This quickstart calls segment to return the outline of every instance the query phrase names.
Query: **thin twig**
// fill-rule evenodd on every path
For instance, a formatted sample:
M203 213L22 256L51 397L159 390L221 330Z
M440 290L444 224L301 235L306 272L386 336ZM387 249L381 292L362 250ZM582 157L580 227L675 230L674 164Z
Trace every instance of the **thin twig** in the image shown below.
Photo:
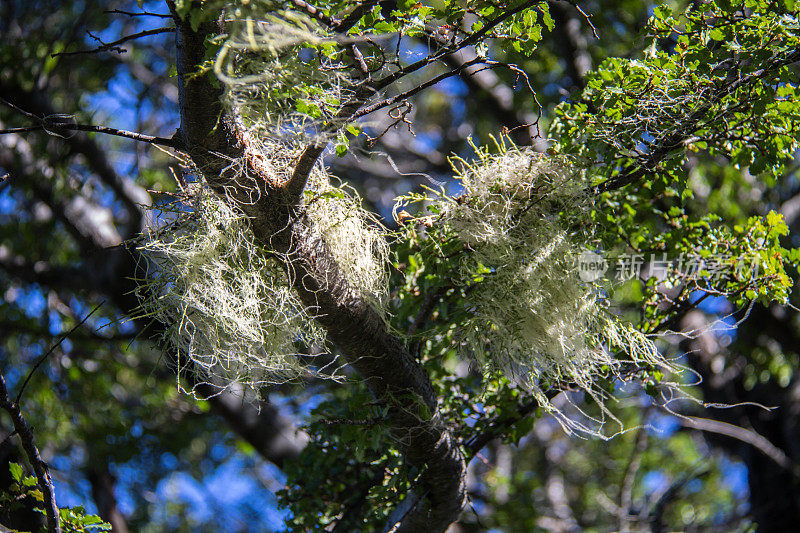
M0 129L0 134L14 134L31 132L35 131L39 131L43 129L42 126L31 126L29 127L20 127L4 129Z
M392 96L365 107L363 107L353 114L353 118L359 118L374 112L385 107L406 99L446 79L457 75L472 66L479 64L483 64L490 65L478 70L479 71L492 68L494 62L480 57L476 57L458 67L438 75L427 81L415 86L404 92Z
M59 512L56 504L54 487L47 467L35 445L31 428L24 419L20 410L18 402L12 402L9 397L4 377L0 373L0 408L8 412L12 419L15 432L19 435L22 446L37 478L37 482L43 498L48 533L60 533Z
M142 16L147 16L163 18L169 18L173 17L169 14L164 14L148 12L145 11L141 12L133 12L116 9L111 10L106 10L102 13L107 14L120 14L129 16L133 17Z
M71 332L69 339L84 342L100 342L104 343L128 341L136 339L139 334L138 330L131 333L117 333L108 335L104 335L95 331L88 331L84 333ZM41 339L55 339L59 336L52 334L45 328L39 328L25 323L12 320L0 320L0 332L10 332L29 335L37 337Z
M575 2L570 2L575 8L584 18L588 24L591 28L594 37L599 40L599 36L596 28L592 22L590 16Z
M82 50L67 52L62 52L51 54L51 57L98 53L106 51L115 51L119 53L123 53L126 51L117 46L129 41L152 35L176 31L174 27L163 27L161 28L146 30L131 35L125 36L117 40L110 43L103 43L100 47L89 50ZM98 40L95 36L91 36Z
M23 383L13 403L18 404L27 385L35 372L52 352L72 333L77 329L91 317L105 302L105 300L96 306L78 323L60 338L56 344L55 344L44 354L40 358L31 369Z
M182 148L182 144L178 139L155 136L108 127L83 124L53 124L46 127L42 125L27 127L23 127L4 129L0 129L0 135L5 134L13 134L44 130L49 133L59 136L57 131L80 131L98 133L121 137L156 145L178 149ZM0 97L0 103L8 103ZM45 121L38 117L34 117L39 121Z
M377 417L369 419L354 419L338 418L320 419L320 422L326 425L341 425L364 426L372 427L383 423L387 420L383 417Z
M477 32L471 34L460 41L448 47L443 47L437 52L408 65L391 74L388 75L375 84L375 89L378 90L385 88L396 81L424 67L437 61L447 55L455 53L466 47L470 46L479 42L485 37L497 26L509 18L539 3L535 1L529 1L505 12L489 22Z

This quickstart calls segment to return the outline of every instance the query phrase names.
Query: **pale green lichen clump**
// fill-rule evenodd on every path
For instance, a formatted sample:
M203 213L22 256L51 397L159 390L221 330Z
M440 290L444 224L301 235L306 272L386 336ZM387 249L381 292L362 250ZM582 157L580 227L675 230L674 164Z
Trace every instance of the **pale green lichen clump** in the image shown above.
M459 325L462 344L477 362L491 369L499 369L532 391L544 407L559 414L545 395L546 391L566 386L579 388L602 403L602 392L595 387L599 376L621 376L626 367L644 365L668 366L650 339L610 313L598 288L579 277L576 258L591 242L589 218L590 203L585 191L587 184L575 166L565 159L558 159L526 150L501 146L501 155L493 155L479 149L477 162L469 164L462 161L460 176L465 192L455 201L445 201L440 222L468 247L458 263L455 278L460 285L465 286L469 312L465 321ZM561 419L569 427L586 430L573 420Z
M140 291L143 314L165 325L164 341L181 358L181 369L191 369L198 380L223 387L234 381L255 387L313 375L338 379L339 363L323 365L305 354L323 349L325 334L293 290L288 258L266 252L255 240L246 219L232 207L246 195L220 200L206 183L200 183L195 193L165 209L176 220L144 236L142 250L148 261L149 275ZM227 181L253 189L252 202L259 201L261 179L278 188L286 183L305 144L335 135L335 113L353 89L348 68L339 61L337 37L326 32L315 20L281 9L278 2L247 3L226 11L228 33L220 38L220 49L213 68L225 91L223 100L239 132L246 155L232 161L224 171ZM353 191L331 184L330 177L320 163L313 167L298 215L310 229L312 239L323 240L353 293L382 308L388 293L388 245L382 232Z
M154 319L165 326L163 337L165 344L175 350L180 369L194 373L193 382L207 382L223 387L232 382L242 382L254 388L324 371L302 364L297 349L323 343L324 335L291 289L283 269L274 261L267 258L253 242L245 219L204 187L191 197L191 212L181 212L182 206L175 203L165 209L175 210L176 220L146 235L140 248L149 261L146 282L139 290L144 315Z
M193 382L206 382L222 388L233 382L243 383L255 390L264 385L311 377L340 379L341 364L328 358L322 364L308 355L324 347L325 333L299 299L291 285L283 259L274 254L270 255L255 241L245 217L213 194L205 184L182 201L162 206L162 212L175 220L145 235L140 248L148 261L148 274L139 289L143 315L165 325L163 340L177 354L180 369L193 372ZM340 187L334 187L321 167L316 167L303 200L314 238L323 239L352 290L379 306L385 302L387 291L388 246L384 236L361 207L357 196ZM285 172L284 164L289 158L260 162L270 172Z
M389 244L375 216L361 207L360 199L354 190L341 186L334 186L326 174L316 173L311 176L305 192L305 209L313 223L313 229L317 236L325 241L330 252L353 290L379 308L383 308L389 291L388 284Z
M331 33L314 20L297 12L280 9L278 2L254 2L229 11L228 32L222 39L214 64L214 73L225 88L224 101L240 121L240 126L259 139L320 141L337 136L336 128L331 127L342 104L352 96L354 86L349 67L341 61L341 47L338 43L344 38Z

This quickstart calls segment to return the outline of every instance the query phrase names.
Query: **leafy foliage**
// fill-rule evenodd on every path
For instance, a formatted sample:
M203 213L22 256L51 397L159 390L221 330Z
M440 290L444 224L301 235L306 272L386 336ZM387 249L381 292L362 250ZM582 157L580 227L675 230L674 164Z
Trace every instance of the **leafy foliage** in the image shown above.
M17 463L11 462L9 468L13 482L6 491L0 492L0 503L9 512L13 512L16 508L22 506L21 501L31 499L37 502L33 507L44 516L43 499L42 492L37 487L37 481L35 476L25 475L23 467ZM88 514L82 506L71 507L63 507L59 509L59 520L62 530L66 533L85 533L111 530L111 525L103 521L99 516Z
M582 51L568 28L590 35L587 19L558 3L481 1L388 2L314 1L312 14L292 2L176 1L174 9L194 27L215 27L226 8L231 31L207 42L206 61L195 75L217 80L252 155L263 164L281 156L279 170L263 172L273 184L283 183L303 141L333 140L342 176L378 205L411 187L420 170L439 180L452 177L444 156L455 152L466 162L461 183L447 182L443 190L406 193L421 209L403 217L402 237L391 242L391 280L371 258L387 253L382 232L364 221L359 198L323 180L314 181L302 199L326 242L349 242L335 260L408 346L433 383L439 420L456 434L470 467L475 515L465 511L461 525L529 531L561 519L565 507L551 498L560 479L577 528L604 530L645 523L622 513L632 509L649 518L663 495L651 487L660 474L676 487L659 511L669 528L744 526L750 521L725 474L731 465L688 428L661 436L637 425L657 422L651 404L677 376L647 360L622 378L636 377L640 387L616 379L621 346L604 337L589 339L594 363L557 344L542 346L549 326L585 331L581 305L561 305L568 287L568 301L610 302L601 312L641 335L676 331L698 307L711 319L730 324L749 314L757 323L724 333L703 326L694 333L718 349L707 369L668 335L657 343L662 355L714 379L689 391L701 401L779 403L789 398L798 369L791 288L800 254L787 198L796 192L798 22L795 2L714 1L653 7L633 0L591 1L586 5L600 37ZM78 335L46 363L25 394L34 426L52 455L70 463L71 483L97 462L132 466L142 475L133 485L132 527L142 531L166 527L150 492L171 468L186 468L200 478L232 450L254 451L244 440L221 439L207 403L177 395L173 376L143 338L128 344L141 324L120 325L131 284L91 283L51 287L2 274L6 289L0 311L14 334L3 339L3 373L18 374L48 348L53 332L65 332L99 292L117 294L93 329L112 321L99 336ZM382 528L392 508L417 485L422 472L405 464L397 438L387 430L386 412L354 378L341 384L311 384L306 390L284 383L271 395L320 402L305 419L311 444L284 468L287 478L280 496L293 531L327 527L366 531ZM175 111L158 87L126 78L135 64L160 74L171 71L170 40L129 51L128 55L50 56L52 52L85 48L95 41L68 37L76 20L101 35L138 31L137 24L111 25L95 3L62 2L47 20L30 17L30 37L0 45L1 85L14 77L16 92L52 92L54 109L97 124L110 117L84 112L105 97L109 79L143 94L139 125L172 134ZM107 251L87 253L89 237L70 227L70 216L87 198L115 223L121 241L139 228L113 187L97 181L85 160L59 138L40 132L3 145L14 159L2 163L33 172L29 181L1 190L3 248L25 256L28 278L52 265L99 273ZM291 298L287 280L246 241L247 222L230 213L212 220L181 208L175 243L191 234L210 245L190 250L193 267L212 257L201 274L234 301ZM218 307L207 289L194 293L234 353L244 344L258 367L266 344L284 356L324 345L305 317L291 328L251 338L253 327L227 327L246 317L270 315L262 306L251 315ZM517 162L557 166L569 179L542 182L542 172L515 172L516 180L503 180L503 156L488 135L508 126L516 136L538 117L549 133L549 155L513 150ZM629 280L608 279L589 289L565 261L580 243L611 260L639 257L639 270ZM101 141L109 153L125 153L134 163L114 169L152 190L175 189L166 168L176 163L158 154L144 155L121 143ZM568 440L552 427L553 404L571 420L604 418L599 400L629 431L608 442ZM492 85L476 88L446 77L449 45L465 41L495 77ZM778 411L732 419L791 451L792 424ZM381 157L362 158L373 143L391 154L409 176L376 182L370 171ZM357 119L341 118L342 111L372 83L367 106L379 106ZM170 500L169 525L195 528L188 506ZM543 249L559 239L550 268L535 276L527 272ZM506 87L504 114L488 103L492 87ZM746 448L752 481L764 470L758 451ZM76 508L61 518L75 528L92 526ZM342 33L335 26L363 4L363 15ZM542 200L523 212L524 225L505 216L534 198ZM264 272L281 282L278 292L261 293ZM184 289L180 275L162 283L163 294ZM585 76L571 55L599 66ZM397 155L424 156L418 166L404 166ZM620 473L638 456L627 490ZM515 377L521 373L539 389L534 397ZM48 166L30 165L25 153L37 153ZM3 128L19 118L3 107ZM361 52L367 72L353 60L352 46ZM710 387L724 379L731 398ZM469 133L481 150L474 155L465 139ZM584 382L596 397L572 390ZM176 456L179 467L164 467L167 456ZM713 468L697 467L711 455ZM26 484L19 472L14 490ZM725 311L706 311L712 302Z

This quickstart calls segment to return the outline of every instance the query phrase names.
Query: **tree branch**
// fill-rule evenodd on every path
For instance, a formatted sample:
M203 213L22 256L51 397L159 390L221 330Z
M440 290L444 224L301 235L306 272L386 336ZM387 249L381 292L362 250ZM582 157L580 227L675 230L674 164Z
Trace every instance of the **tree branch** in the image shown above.
M43 501L47 522L48 533L60 533L59 512L56 504L54 487L46 464L42 459L40 453L35 445L32 430L23 417L18 404L10 400L4 377L0 373L0 408L9 413L16 432L19 436L24 450L35 473L38 485L43 497Z
M83 54L92 54L107 51L114 51L120 53L125 53L124 49L118 48L120 44L144 37L164 33L170 33L176 30L172 27L164 27L155 29L145 30L131 35L125 36L115 41L108 43L103 43L100 39L89 33L92 38L102 43L100 47L89 50L82 50L67 52L62 52L51 54L51 57L76 55Z
M447 55L455 53L478 42L504 21L538 3L534 1L530 1L503 12L479 30L469 35L460 41L446 46L422 59L403 67L379 80L373 83L366 83L361 85L352 99L345 104L334 119L325 129L335 128L341 121L359 117L391 104L388 100L397 101L396 97L385 100L381 106L370 106L369 111L361 108L369 97L410 74L438 61ZM298 162L292 175L286 186L294 194L304 189L309 174L326 144L315 142L306 149ZM419 91L412 90L407 92L407 97L412 95ZM340 32L347 28L331 26ZM437 82L453 74L442 77L437 77ZM300 197L298 196L289 196L291 201ZM425 87L433 84L429 81Z
M469 460L494 439L500 437L516 424L532 414L539 406L539 402L535 399L531 399L519 406L516 411L514 417L503 416L499 415L487 424L485 430L477 434L464 445Z
M124 516L118 507L116 498L114 494L115 486L115 478L109 470L108 460L106 457L98 458L95 453L91 453L92 460L89 466L87 477L91 486L91 493L97 507L98 513L103 520L111 524L111 529L113 533L129 533L130 531Z
M129 217L128 226L123 236L125 241L137 234L141 229L142 215L141 206L150 203L149 194L130 179L124 178L117 173L106 155L106 151L101 149L96 142L83 132L69 136L64 141L74 153L82 155L85 159L86 163L102 182L112 190L122 202ZM7 99L18 103L28 111L23 111L15 105L16 109L25 114L33 116L36 121L41 116L59 116L59 114L45 97L43 93L34 93L24 90L16 85L0 82L0 95Z
M670 485L652 506L650 513L648 513L648 518L651 526L650 531L653 533L660 533L664 531L663 516L667 506L688 483L694 479L708 475L710 471L708 467L697 467L692 471L687 473L680 477Z
M525 113L517 109L514 103L514 90L503 82L492 70L483 68L478 69L467 64L473 62L477 54L471 49L464 49L457 53L446 55L443 62L457 71L461 79L473 94L476 101L486 106L487 110L492 116L496 117L503 126L513 133L513 139L520 146L525 146L530 144L534 134L530 127L537 121L537 117Z
M691 416L679 416L678 420L682 426L689 428L721 435L738 440L753 447L770 459L778 466L787 470L800 481L800 465L795 464L786 454L767 439L756 432L739 426L716 420Z
M120 14L132 17L145 16L155 17L160 18L172 18L171 14L162 14L143 11L144 12L133 12L116 9L106 10L103 12L106 14Z
M14 254L6 245L0 245L0 268L13 278L28 283L36 283L46 287L59 288L67 288L71 290L97 290L96 280L87 278L85 269L56 266L51 265L44 261L30 262L21 256Z
M71 123L71 115L59 114L52 114L41 117L14 104L4 98L0 98L0 104L18 112L37 123L36 127L23 128L0 129L0 134L18 133L25 131L43 130L50 134L69 139L71 132L79 131L101 133L122 137L157 145L179 149L182 145L176 139L154 136L103 126ZM0 93L5 94L9 93L9 86L0 85Z
M110 210L97 205L79 194L65 201L54 192L53 181L56 176L56 170L48 166L46 161L34 157L32 148L22 137L11 140L13 144L0 139L0 146L7 148L0 153L0 166L8 170L11 175L10 179L11 185L23 183L28 185L36 198L48 206L82 250L89 255L104 249L116 246L121 243L121 237L114 226ZM108 223L103 225L100 221Z
M187 151L212 185L229 192L225 198L232 200L251 219L251 229L259 243L287 258L287 266L296 291L328 333L328 337L340 348L350 364L363 378L375 397L388 405L388 423L390 432L398 441L408 463L421 469L420 490L406 499L415 501L411 511L402 518L399 531L442 531L458 517L465 498L464 480L465 465L455 437L446 429L437 410L437 400L427 376L408 351L402 340L390 333L382 317L347 281L324 241L315 238L307 218L293 216L293 200L285 191L265 188L256 203L252 201L251 191L241 190L225 170L228 165L225 158L238 159L247 156L229 121L219 120L222 110L217 89L201 76L190 76L204 59L206 35L218 30L208 23L196 32L176 15L179 54L178 70L181 81L181 132L187 142ZM306 149L301 159L302 167L294 173L290 190L300 190L323 147L315 144ZM353 114L364 101L355 99L344 106L343 113ZM210 144L224 158L209 152ZM250 169L255 171L256 166L247 161Z
M79 131L106 134L130 139L156 145L178 149L182 147L181 143L174 139L155 136L108 127L84 124L55 123L51 123L47 126L41 125L37 126L10 128L0 130L0 135L9 134L38 131L43 131L61 137L70 138L65 132ZM41 119L45 123L47 119Z
M205 383L197 383L194 388L199 394L208 398L212 408L242 439L252 445L265 458L280 468L289 460L297 458L308 441L308 436L287 418L281 415L274 406L266 402L261 402L258 409L252 408L247 409L243 407L242 390L238 388L221 391Z
M701 125L703 120L714 105L727 96L742 88L759 81L780 68L800 61L800 50L796 50L783 57L779 57L777 51L769 61L765 62L764 67L748 75L735 78L716 87L703 104L699 105L681 121L673 125L665 133L661 142L647 153L639 157L636 163L619 174L593 187L589 188L589 192L594 195L618 189L635 182L654 171L657 166L676 150L684 146L684 142L692 137ZM731 65L728 67L732 72L736 65Z
M139 303L132 291L143 274L138 268L144 263L137 250L118 246L97 251L95 241L91 241L89 260L78 268L64 268L41 261L32 263L15 254L8 248L0 245L0 268L15 278L32 283L40 283L47 287L82 289L103 294L126 315L135 317ZM307 439L290 418L281 415L274 406L264 403L258 406L243 401L230 392L209 397L209 402L213 411L239 436L251 445L264 459L279 465L299 454ZM134 217L126 235L134 235L140 229L141 204L146 204L150 197L131 180L117 174L106 155L96 142L82 132L63 140L73 152L83 155L89 168L110 188ZM0 81L0 95L19 104L15 109L25 116L32 115L35 119L56 113L40 95L26 92ZM92 235L107 233L108 229L97 221L107 217L92 216L82 220L72 219L74 228L81 234ZM37 178L35 168L22 165L11 169L15 178L42 187L48 185L48 181ZM14 163L12 150L0 150L0 166ZM17 141L25 143L23 155L30 155L33 162L33 147L19 137ZM149 325L137 322L140 329L135 335L140 335ZM113 218L109 226L113 229Z

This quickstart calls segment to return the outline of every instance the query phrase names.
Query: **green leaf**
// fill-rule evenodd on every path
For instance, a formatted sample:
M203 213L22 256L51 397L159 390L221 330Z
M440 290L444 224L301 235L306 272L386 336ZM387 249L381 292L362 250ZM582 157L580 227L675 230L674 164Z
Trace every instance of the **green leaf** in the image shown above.
M20 482L22 478L23 472L23 467L17 463L13 462L9 464L9 469L12 477L16 482Z

